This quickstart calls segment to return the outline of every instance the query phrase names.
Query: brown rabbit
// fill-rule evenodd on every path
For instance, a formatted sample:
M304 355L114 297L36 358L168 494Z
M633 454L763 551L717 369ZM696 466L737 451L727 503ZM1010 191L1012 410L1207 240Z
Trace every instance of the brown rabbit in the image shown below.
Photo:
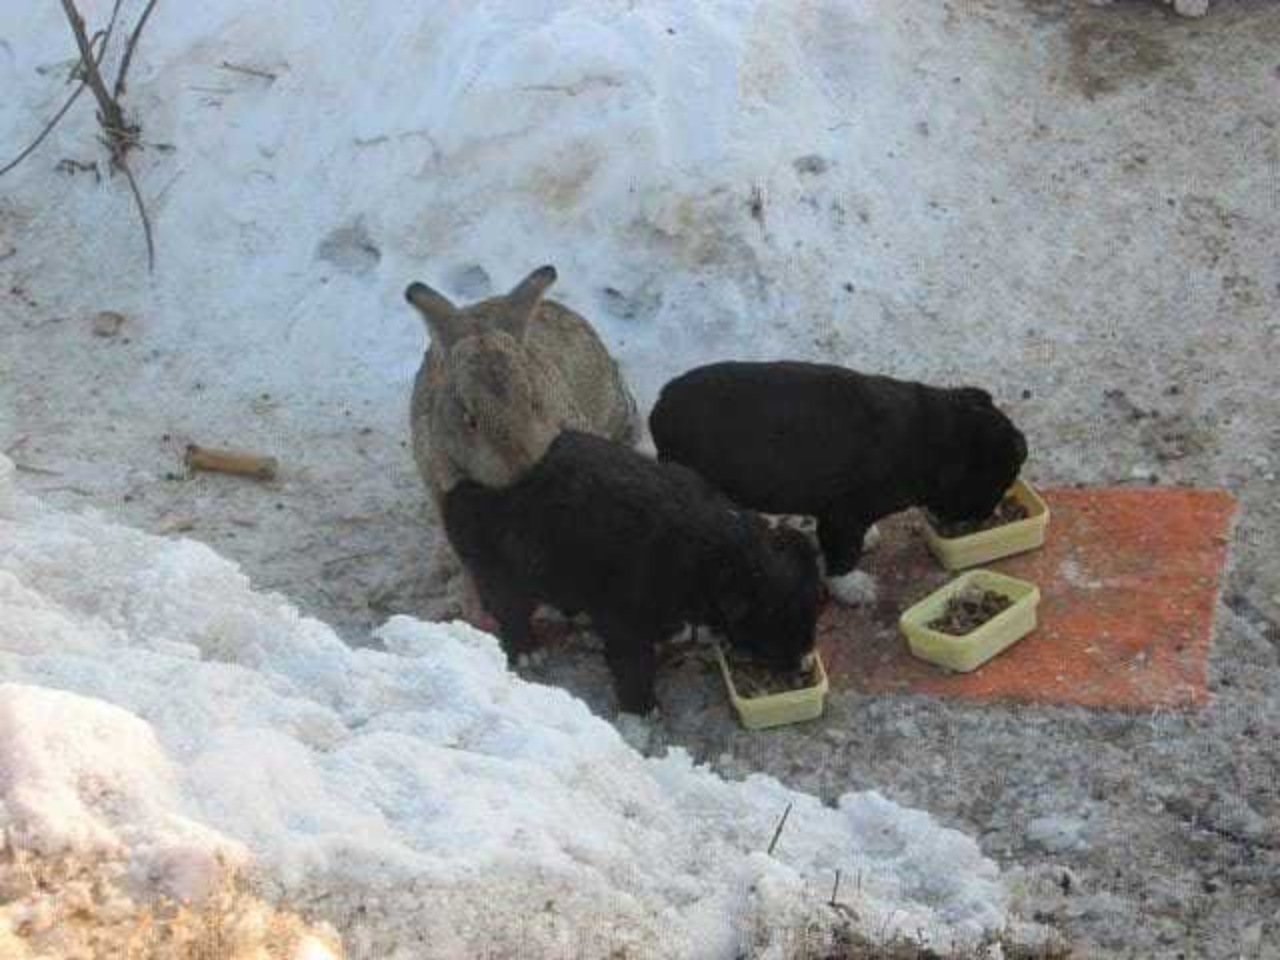
M561 304L542 298L557 276L554 267L544 266L531 273L508 293L461 308L423 283L412 283L405 296L423 315L433 340L415 380L410 416L415 460L436 503L463 478L493 488L507 487L535 464L564 426L630 445L637 430L636 404L611 356L587 321Z

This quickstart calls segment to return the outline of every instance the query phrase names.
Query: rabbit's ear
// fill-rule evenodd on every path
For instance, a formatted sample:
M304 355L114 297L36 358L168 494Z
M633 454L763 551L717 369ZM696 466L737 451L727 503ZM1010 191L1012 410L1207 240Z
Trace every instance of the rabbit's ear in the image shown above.
M557 272L553 266L545 265L533 271L511 290L506 298L508 307L507 324L508 332L518 340L523 340L528 323L546 291L557 280Z
M451 301L435 290L420 282L414 282L409 285L405 292L406 300L420 311L430 332L433 345L437 345L442 353L447 351L463 336L465 329L465 320Z

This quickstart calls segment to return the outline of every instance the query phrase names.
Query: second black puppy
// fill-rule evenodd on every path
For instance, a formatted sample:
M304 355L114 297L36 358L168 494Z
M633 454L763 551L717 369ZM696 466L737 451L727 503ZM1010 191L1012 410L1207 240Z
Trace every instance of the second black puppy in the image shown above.
M827 572L839 597L861 556L865 533L876 520L909 507L924 506L946 521L980 519L990 514L1018 475L1028 453L1025 438L985 391L975 388L948 389L855 372L838 366L791 362L754 363L727 362L696 368L665 385L648 421L660 459L691 466L740 505L768 513L815 515Z
M620 445L583 433L565 430L531 469L506 488L490 488L466 480L446 493L442 509L447 536L474 579L483 604L498 621L500 637L509 656L531 649L530 617L540 600L567 612L586 612L604 642L606 658L622 710L644 714L654 707L655 645L689 622L723 630L732 646L782 670L795 670L813 649L821 583L812 545L792 530L772 530L760 517L738 508L693 472L674 464L660 464Z

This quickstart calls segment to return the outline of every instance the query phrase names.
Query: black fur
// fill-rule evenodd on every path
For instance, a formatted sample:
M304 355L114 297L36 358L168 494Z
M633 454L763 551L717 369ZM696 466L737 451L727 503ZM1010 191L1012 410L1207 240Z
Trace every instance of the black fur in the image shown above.
M484 605L498 621L504 647L511 656L531 649L530 616L539 601L563 610L587 612L602 640L622 709L645 714L654 706L655 645L687 623L704 624L724 632L732 645L790 670L812 649L821 587L816 556L806 539L791 530L772 530L759 516L740 510L691 471L674 464L660 464L623 446L580 432L564 431L532 470L507 488L491 489L466 480L445 495L443 513L447 536L474 579Z
M828 574L835 577L850 572L860 559L865 531L878 519L911 506L925 506L945 520L977 519L989 515L1018 474L1027 454L1025 438L985 391L975 388L946 389L860 373L837 366L790 362L756 363L727 362L696 368L665 385L649 420L660 460L677 462L693 468L740 505L768 513L815 515Z

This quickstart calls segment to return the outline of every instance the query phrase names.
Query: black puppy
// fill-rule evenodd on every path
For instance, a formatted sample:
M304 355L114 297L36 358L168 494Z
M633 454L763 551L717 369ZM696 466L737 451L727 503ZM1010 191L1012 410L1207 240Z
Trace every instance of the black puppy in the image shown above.
M760 517L738 508L694 473L675 464L661 464L620 445L573 430L559 434L543 457L516 482L500 490L464 480L444 496L443 515L448 538L474 579L483 604L499 623L499 634L509 657L531 650L530 616L540 601L563 610L586 612L604 642L606 656L622 710L643 714L654 708L655 645L687 623L704 624L724 632L732 646L785 670L797 668L813 647L821 581L816 554L805 538L791 530L773 530Z
M946 521L978 519L990 515L1020 471L1027 454L1025 438L985 391L975 388L946 389L860 373L842 367L796 362L727 362L696 368L665 385L649 421L659 458L692 467L741 506L770 513L812 515L818 519L818 536L834 592L844 599L868 529L877 519L912 506L924 506Z

